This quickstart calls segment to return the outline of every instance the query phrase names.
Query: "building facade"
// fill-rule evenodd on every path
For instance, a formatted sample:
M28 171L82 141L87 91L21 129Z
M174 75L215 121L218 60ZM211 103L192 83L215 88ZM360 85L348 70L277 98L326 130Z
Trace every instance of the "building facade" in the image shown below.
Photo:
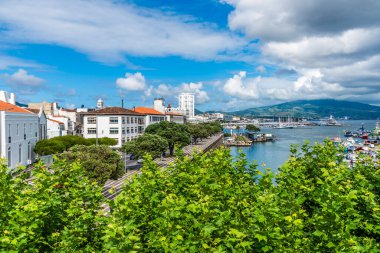
M167 119L164 113L162 113L154 109L146 107L138 107L134 108L134 111L145 115L145 128L152 124L167 120Z
M50 139L52 138L66 135L65 132L64 127L64 123L57 120L48 118L47 121L47 138Z
M194 118L195 114L195 103L194 94L190 93L181 93L179 96L179 110L184 112L186 117L191 120L192 119Z
M106 108L89 112L83 114L83 138L101 138L106 137L114 139L117 141L117 145L114 147L120 147L126 142L134 139L143 134L145 127L145 119L146 115L130 110L124 108L118 107L106 107Z
M0 151L1 157L7 159L8 168L13 169L19 166L27 166L35 161L34 147L39 139L39 120L37 115L27 110L12 104L0 101Z

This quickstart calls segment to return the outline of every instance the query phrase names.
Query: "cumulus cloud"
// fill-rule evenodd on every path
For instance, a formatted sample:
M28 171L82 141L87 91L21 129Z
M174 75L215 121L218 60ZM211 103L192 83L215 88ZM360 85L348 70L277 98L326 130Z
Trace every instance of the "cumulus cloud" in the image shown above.
M228 79L223 88L224 92L232 96L238 97L244 99L257 99L259 96L257 88L257 82L260 80L256 79L250 79L245 81L246 75L246 71L242 71L237 74L232 77L233 78Z
M12 74L3 74L3 78L5 78L5 82L11 87L12 87L15 92L22 94L34 94L39 91L42 86L44 82L44 80L28 73L27 71L23 69L19 69L19 70Z
M145 78L140 72L138 72L134 74L130 73L126 73L125 76L125 78L118 78L116 81L117 86L122 89L128 91L141 91L146 89L147 87L146 83Z
M244 33L248 38L260 40L261 54L261 61L280 69L270 81L267 77L256 79L256 88L260 98L264 99L269 96L295 98L322 98L326 97L339 98L351 98L361 102L378 103L372 95L380 93L380 66L380 21L378 17L380 12L380 2L370 0L356 1L336 0L338 1L320 0L303 1L299 0L285 0L281 1L273 0L260 1L242 0L221 0L221 2L232 5L234 9L229 15L228 23L231 30ZM238 77L228 80L237 82L236 87L223 87L227 94L234 94L234 96L248 97L243 91L249 91L249 80L254 83L254 79L250 78L246 80L241 84ZM264 88L267 82L276 83L276 87Z
M193 83L195 82L192 82L188 83L184 83L179 86L175 86L164 84L162 84L158 85L154 92L156 94L159 96L168 97L173 97L178 95L183 92L190 93L194 93L195 97L195 100L196 104L203 104L209 101L210 99L209 95L208 95L207 91L204 90L203 83L201 82Z
M125 55L140 56L167 56L176 55L191 59L213 59L226 56L247 44L245 40L227 31L220 31L213 24L198 22L195 18L178 15L160 10L156 10L140 7L120 1L92 0L88 1L34 0L35 1L23 0L18 1L4 0L0 2L0 26L4 28L0 30L0 35L3 41L10 43L21 43L52 44L72 48L87 55L96 60L103 62L110 62L125 61Z

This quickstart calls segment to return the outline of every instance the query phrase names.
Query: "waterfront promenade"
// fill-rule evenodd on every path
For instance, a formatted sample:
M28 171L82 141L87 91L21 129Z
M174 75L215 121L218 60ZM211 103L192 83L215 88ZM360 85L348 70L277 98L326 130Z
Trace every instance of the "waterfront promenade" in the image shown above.
M106 198L111 200L115 198L121 192L124 185L126 183L134 176L141 174L141 170L131 170L126 173L120 178L116 180L108 180L105 184L102 193ZM189 145L183 148L184 155L189 156L196 150L200 152L206 152L211 149L216 148L222 145L223 141L223 135L224 134L220 133L207 138L200 141L196 144ZM166 157L164 158L158 158L154 160L160 168L164 168L168 167L171 163L175 162L176 157Z

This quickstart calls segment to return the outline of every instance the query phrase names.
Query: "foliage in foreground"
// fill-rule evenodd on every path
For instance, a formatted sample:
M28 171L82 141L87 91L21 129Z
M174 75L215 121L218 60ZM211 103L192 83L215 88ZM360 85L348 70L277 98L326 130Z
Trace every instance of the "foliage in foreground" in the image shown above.
M7 173L5 165L0 165L0 252L49 252L53 251L74 252L81 250L86 250L90 251L101 246L100 236L103 231L103 219L99 212L103 198L100 189L96 183L91 183L84 174L83 168L78 164L68 164L62 161L57 161L49 172L41 163L37 164L33 172L33 185L29 184L25 179L27 175L23 174L17 178L13 178Z
M124 169L124 164L119 153L104 145L93 145L89 146L81 145L77 145L72 147L67 151L61 154L60 157L70 163L80 162L87 176L90 180L95 181L102 185L109 179L116 179L120 177L123 173Z
M99 188L85 177L83 168L77 164L69 165L59 161L54 166L55 173L48 172L39 166L34 174L34 186L27 184L20 178L14 179L5 173L5 164L0 172L0 251L44 251L171 252L380 252L380 180L379 163L364 158L353 168L349 168L342 160L340 150L330 142L312 147L306 144L299 151L294 147L288 161L275 176L269 171L261 173L256 165L249 165L242 154L235 162L227 149L220 149L204 155L194 155L193 159L179 157L178 162L166 170L160 169L146 156L143 172L124 187L123 191L111 205L113 210L107 218L99 215L101 200Z
M228 150L221 149L202 156L197 154L192 160L185 158L163 172L151 161L146 162L142 175L126 186L124 190L114 203L112 215L104 238L106 250L128 251L133 250L149 252L161 251L170 252L310 252L367 252L380 250L380 240L379 171L377 165L369 161L351 169L341 161L340 150L330 142L312 147L304 144L302 151L292 150L292 155L287 163L280 169L280 173L276 176L269 172L262 175L256 166L248 165L246 159L242 156L234 163ZM275 177L277 184L272 183Z
M87 146L96 144L96 139L94 138L86 139L79 136L67 135L65 136L61 136L37 142L34 151L38 154L42 156L55 154L59 154L63 152L76 145L85 145ZM103 145L112 146L117 144L116 140L109 138L105 137L98 139L98 144Z

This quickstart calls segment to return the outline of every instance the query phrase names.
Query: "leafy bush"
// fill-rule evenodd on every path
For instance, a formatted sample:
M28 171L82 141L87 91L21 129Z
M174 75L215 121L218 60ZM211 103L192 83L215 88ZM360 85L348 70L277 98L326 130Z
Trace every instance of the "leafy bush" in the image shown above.
M78 163L68 164L63 161L56 161L49 172L41 163L36 164L33 173L33 186L25 180L25 174L16 178L9 176L6 165L0 165L0 252L64 252L93 251L102 247L101 240L104 223L101 204L104 200L99 186L95 183L91 183L84 174L83 168Z
M142 174L127 185L122 193L115 201L109 225L113 229L107 230L104 238L106 251L118 250L122 251L169 252L341 252L376 252L380 250L379 170L370 160L362 161L353 170L341 161L340 150L328 141L324 146L319 144L313 147L307 144L299 151L293 147L291 157L276 177L269 171L263 175L254 165L249 165L243 155L234 162L228 150L217 150L204 155L195 155L193 159L184 158L165 171L161 170L147 158Z
M76 145L96 145L96 139L94 138L86 139L79 136L67 135L65 136L61 136L37 142L34 151L38 154L43 156L46 155L58 154L63 152ZM105 145L112 146L117 144L117 141L113 139L104 137L106 138L98 138L98 145Z
M81 145L77 145L72 147L67 151L61 154L60 157L70 163L75 162L80 162L88 178L99 183L101 185L105 183L109 179L116 179L120 177L123 173L124 169L123 168L124 164L119 153L104 145L93 145L89 146Z
M251 131L259 132L260 130L260 128L255 125L251 124L249 124L246 126L246 130Z
M157 157L164 153L167 149L168 145L168 142L162 137L158 135L150 134L143 134L143 135L131 141L125 143L122 148L127 154L131 154L135 155L135 158L141 157L147 154L149 154L153 157Z

